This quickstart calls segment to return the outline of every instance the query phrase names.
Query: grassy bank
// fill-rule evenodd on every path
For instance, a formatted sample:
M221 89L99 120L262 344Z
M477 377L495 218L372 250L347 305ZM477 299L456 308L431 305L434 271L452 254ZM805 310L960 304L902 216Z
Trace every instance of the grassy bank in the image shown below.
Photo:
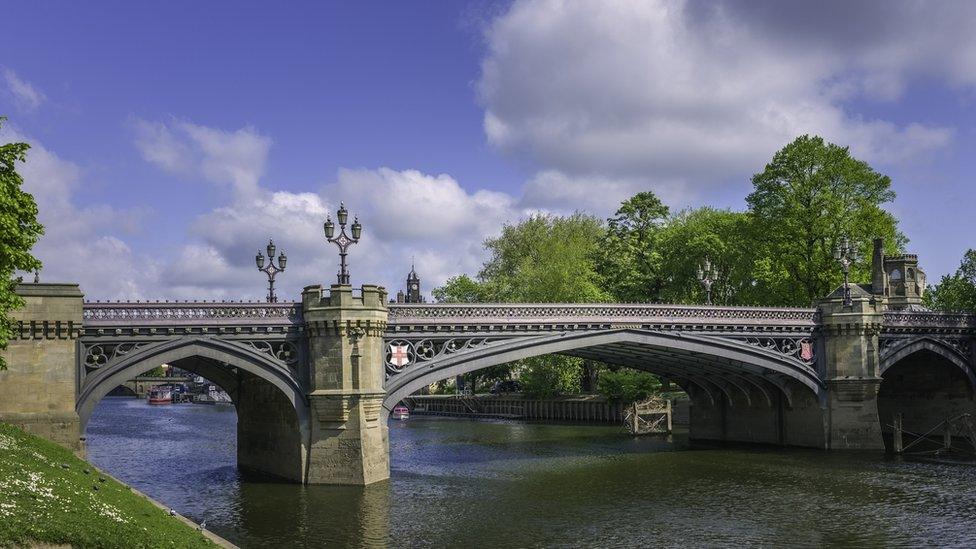
M79 547L216 547L200 533L111 478L102 475L89 464L62 447L0 422L0 547L41 542Z

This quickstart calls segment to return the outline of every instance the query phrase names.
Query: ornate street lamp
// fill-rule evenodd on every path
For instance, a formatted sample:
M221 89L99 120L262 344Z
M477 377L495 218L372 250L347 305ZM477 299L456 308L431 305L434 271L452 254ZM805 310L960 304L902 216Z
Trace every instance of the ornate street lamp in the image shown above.
M833 253L834 259L840 263L844 276L844 306L852 306L852 299L849 281L849 272L851 265L858 260L856 247L851 244L848 237L844 236L841 240L834 248Z
M362 226L356 217L351 227L351 237L347 235L345 230L348 217L348 212L341 201L340 207L337 213L337 218L340 228L340 235L333 237L335 230L335 225L329 216L324 224L324 232L328 241L334 243L339 247L340 253L340 270L338 274L338 284L350 284L350 276L348 271L346 258L348 249L351 245L357 243L360 239L362 230Z
M265 258L259 250L255 258L258 270L266 273L269 285L267 299L267 303L277 303L277 297L274 292L274 281L276 274L284 271L286 267L287 257L283 250L277 259L279 265L275 266L275 255L276 248L272 240L270 240L266 250L269 260L267 266L265 266Z
M703 265L699 265L697 272L698 279L704 287L706 294L706 305L712 305L712 285L717 281L718 275L716 271L713 267L708 258L706 258Z

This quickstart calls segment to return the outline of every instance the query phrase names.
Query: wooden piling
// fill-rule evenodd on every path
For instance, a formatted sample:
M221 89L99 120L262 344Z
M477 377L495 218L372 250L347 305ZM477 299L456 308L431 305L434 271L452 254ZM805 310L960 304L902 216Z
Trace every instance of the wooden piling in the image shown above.
M893 449L895 454L901 454L903 451L903 418L901 412L894 414L893 425Z

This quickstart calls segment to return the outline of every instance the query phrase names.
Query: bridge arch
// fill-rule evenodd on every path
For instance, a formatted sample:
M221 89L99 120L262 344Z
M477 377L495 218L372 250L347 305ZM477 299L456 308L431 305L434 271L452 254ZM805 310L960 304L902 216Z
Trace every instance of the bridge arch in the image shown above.
M268 356L229 341L208 337L184 337L137 349L118 361L97 370L87 376L79 392L76 409L80 419L80 428L83 433L97 403L113 389L139 374L163 363L171 363L204 376L223 388L231 395L238 412L238 465L243 468L301 481L305 473L306 445L310 436L309 408L305 390L287 368L277 363ZM248 422L262 422L261 426L248 426ZM236 374L230 367L237 368Z
M789 399L788 382L805 387L819 398L824 388L814 368L798 361L761 348L723 338L626 328L615 330L564 332L548 335L513 339L484 346L409 366L402 372L391 377L386 384L387 395L383 405L387 413L403 399L421 388L434 382L481 369L522 359L549 354L563 354L595 359L654 372L676 379L683 386L695 386L714 402L718 393L723 393L731 402L734 392L748 390L742 378L764 378L774 387L781 389ZM613 356L614 350L626 347L645 353L643 361L623 356Z
M973 403L976 395L976 376L973 371L973 366L964 354L948 342L932 337L919 337L896 343L882 354L880 370L882 380L879 387L877 404L882 433L890 446L896 416L901 418L903 428L906 433L915 434L928 432L946 419L964 413L975 413L976 407Z
M967 358L955 348L941 340L929 337L923 337L908 341L883 354L880 366L880 373L883 377L888 370L910 356L926 351L937 355L960 370L962 374L966 376L971 388L976 392L976 375Z

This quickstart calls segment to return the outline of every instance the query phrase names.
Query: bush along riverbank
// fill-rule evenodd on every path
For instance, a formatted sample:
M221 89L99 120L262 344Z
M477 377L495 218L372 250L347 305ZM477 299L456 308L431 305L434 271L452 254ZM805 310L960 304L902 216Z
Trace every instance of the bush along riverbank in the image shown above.
M0 423L0 547L62 544L80 548L91 547L168 547L191 548L216 546L200 532L156 506L153 502L113 479L104 475L68 450L54 443L29 434L8 424Z

